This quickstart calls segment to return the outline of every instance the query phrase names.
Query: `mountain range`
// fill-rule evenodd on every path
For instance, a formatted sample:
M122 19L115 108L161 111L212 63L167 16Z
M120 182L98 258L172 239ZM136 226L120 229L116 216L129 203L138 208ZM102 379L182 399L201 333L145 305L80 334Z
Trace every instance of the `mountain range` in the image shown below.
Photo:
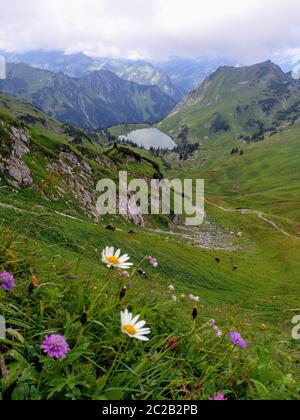
M171 57L164 61L156 61L136 59L128 59L105 57L92 57L83 53L67 53L57 50L50 51L42 50L34 50L22 53L15 53L4 51L0 51L9 63L25 63L37 68L57 73L61 72L72 77L79 78L84 76L95 70L110 70L122 78L141 84L149 84L159 86L165 93L170 95L174 100L178 101L183 94L191 91L199 87L203 80L221 66L239 66L238 62L230 58L216 55L203 55L197 58ZM284 57L278 56L274 62L279 65L283 71L288 72L292 71L297 78L300 73L300 62L297 56Z
M260 139L292 124L298 119L300 110L300 81L290 72L286 73L278 66L270 61L246 67L222 66L205 79L199 87L186 96L178 104L157 85L144 85L123 79L116 75L116 62L114 72L107 70L95 70L79 78L71 77L61 72L57 73L32 67L24 63L7 65L7 79L0 81L0 89L3 93L23 99L38 107L49 115L69 124L88 129L106 128L117 124L130 123L154 123L166 119L161 124L161 128L173 135L179 134L183 123L192 128L190 132L202 137L211 136L221 132L233 130L235 136L246 139L248 141ZM113 68L107 62L102 67ZM129 71L124 62L123 72ZM86 56L80 55L78 59L86 60Z
M72 78L62 73L54 73L46 70L42 70L20 63L20 64L7 64L7 80L0 80L0 90L9 95L18 97L31 103L53 117L69 124L89 129L105 128L120 123L154 123L166 116L174 107L176 103L172 98L164 93L156 86L142 85L122 79L111 72L102 70L92 72L80 78Z
M120 77L143 85L148 84L157 86L165 93L178 102L184 94L198 87L204 79L221 65L231 65L236 63L226 58L211 56L206 56L195 59L186 59L178 57L173 57L164 62L151 62L143 60L139 60L114 58L94 58L82 53L70 54L66 54L61 51L51 51L35 50L24 53L16 53L0 52L5 56L7 61L11 63L24 63L37 68L57 73L61 72L71 77L80 78L96 70L108 70L113 72Z
M63 73L71 77L77 78L81 78L97 70L107 70L112 72L124 79L143 85L150 85L157 86L166 94L177 102L183 97L184 90L173 83L167 73L163 72L160 68L148 62L141 60L134 60L103 58L93 58L81 53L67 55L60 51L45 51L39 50L21 54L3 53L9 63L24 63L36 68L50 71L56 73Z

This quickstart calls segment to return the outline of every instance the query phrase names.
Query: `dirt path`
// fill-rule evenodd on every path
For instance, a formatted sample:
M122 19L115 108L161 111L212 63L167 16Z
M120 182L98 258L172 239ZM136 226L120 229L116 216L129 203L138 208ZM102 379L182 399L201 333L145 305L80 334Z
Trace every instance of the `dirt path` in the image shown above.
M60 212L54 210L48 209L42 206L38 206L39 208L48 212L51 213L62 216L62 217L67 218L73 220L79 221L85 223L91 223L87 221L70 215ZM25 209L21 209L17 207L7 204L0 202L0 208L3 208L13 210L20 213L29 213L31 212Z
M26 210L15 207L14 206L3 203L0 202L0 207L3 208L12 210L22 213L24 213Z
M300 237L295 236L289 233L279 226L273 221L265 217L264 213L260 211L248 209L231 209L225 208L214 203L206 199L205 198L205 202L206 202L222 211L231 213L252 214L256 215L260 220L262 220L270 225L285 236L298 240L300 240ZM69 219L79 221L85 223L90 223L90 222L64 213L53 210L48 209L41 206L39 206L43 209L51 213L56 214ZM13 210L21 213L28 212L27 210L18 208L14 206L0 202L0 207Z
M300 241L300 237L295 236L289 233L279 226L273 221L265 217L264 213L260 211L248 209L231 209L225 208L214 203L206 199L205 200L206 202L217 208L222 211L226 212L235 213L248 214L252 214L256 215L259 219L264 221L286 236Z

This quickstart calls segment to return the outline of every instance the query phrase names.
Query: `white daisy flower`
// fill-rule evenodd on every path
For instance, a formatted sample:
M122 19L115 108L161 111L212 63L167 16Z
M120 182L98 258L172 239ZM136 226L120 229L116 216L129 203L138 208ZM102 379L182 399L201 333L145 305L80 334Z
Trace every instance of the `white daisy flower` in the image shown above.
M171 297L173 298L171 298L173 302L177 302L177 298L174 294L174 296Z
M172 285L170 285L169 288L170 291L175 291L175 287Z
M112 268L110 267L126 270L130 268L133 264L127 261L131 258L126 254L121 256L121 251L120 249L115 252L114 247L106 247L104 251L103 249L102 256L102 261L108 268Z
M127 334L129 337L134 338L141 341L149 341L149 337L145 337L150 334L151 334L151 332L150 328L144 328L147 322L143 321L139 321L140 315L137 315L137 316L133 318L133 314L131 313L126 309L124 309L126 310L121 312L121 329L122 333Z

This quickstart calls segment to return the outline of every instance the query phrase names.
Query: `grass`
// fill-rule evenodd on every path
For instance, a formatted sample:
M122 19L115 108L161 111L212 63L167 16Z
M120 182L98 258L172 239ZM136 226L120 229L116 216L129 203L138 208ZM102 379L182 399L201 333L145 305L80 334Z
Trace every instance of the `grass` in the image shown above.
M16 219L16 215L2 211L4 220L1 231L1 268L13 272L18 286L10 296L1 292L0 307L9 327L7 340L1 340L1 351L10 377L1 381L1 399L205 399L219 391L223 391L229 399L273 398L296 399L299 384L295 368L297 347L279 327L279 322L288 324L289 316L282 316L283 301L281 294L274 302L261 302L259 310L253 311L253 303L258 301L257 283L241 286L241 277L233 278L230 261L225 261L222 270L214 263L210 252L161 240L161 249L156 249L157 238L142 230L133 239L125 228L115 236L100 226L82 224L56 216L32 214ZM125 300L116 299L122 284L118 274L101 265L99 254L105 244L119 245L131 255L136 267L143 257L155 251L160 261L160 268L155 270L145 262L142 267L148 272L148 279L132 276L134 286L128 290ZM134 341L120 333L119 311L126 307L142 315L152 330L152 339L145 344ZM42 354L39 347L45 335L58 332L65 335L72 350L64 361L55 361ZM226 333L232 329L240 330L250 344L248 350L233 349ZM180 295L191 292L201 294L201 303L198 307L199 315L194 329L191 316L194 305ZM213 316L225 334L221 340L215 337L207 323ZM42 285L29 295L28 287L34 272ZM280 285L276 285L272 282L262 290L260 298L275 292ZM172 302L168 286L171 279L176 288L177 303ZM179 343L177 348L167 348L168 337L175 337ZM82 313L88 312L88 320L82 324ZM261 322L267 323L266 331L262 331ZM246 269L239 260L241 272ZM248 300L251 294L254 302Z
M10 121L16 123L16 119L27 117L34 119L36 124L41 128L47 127L48 131L57 132L61 132L63 129L63 124L43 113L29 103L20 101L20 100L6 95L0 94L0 119L10 119Z
M297 126L259 142L248 144L240 140L236 140L233 132L228 133L203 140L199 150L186 161L180 162L173 156L168 157L168 162L173 169L170 176L176 176L205 179L206 189L206 194L216 199L230 208L249 208L265 212L275 218L280 217L288 219L294 224L293 233L297 232L297 227L300 214L299 211L300 207L299 203L300 183L298 165L300 154L300 144L298 140L300 133L299 123ZM231 150L236 147L244 151L243 155L231 155Z

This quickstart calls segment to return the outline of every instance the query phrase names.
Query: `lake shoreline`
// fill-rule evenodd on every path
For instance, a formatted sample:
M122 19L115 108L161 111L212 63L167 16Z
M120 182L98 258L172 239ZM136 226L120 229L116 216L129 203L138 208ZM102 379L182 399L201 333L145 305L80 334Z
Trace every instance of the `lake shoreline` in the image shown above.
M158 149L162 149L173 150L177 146L175 142L166 134L162 132L158 129L153 127L148 127L150 128L145 128L139 129L132 131L126 135L121 135L117 138L122 141L127 141L132 142L136 144L140 147L144 147L146 150L150 150L151 148Z

